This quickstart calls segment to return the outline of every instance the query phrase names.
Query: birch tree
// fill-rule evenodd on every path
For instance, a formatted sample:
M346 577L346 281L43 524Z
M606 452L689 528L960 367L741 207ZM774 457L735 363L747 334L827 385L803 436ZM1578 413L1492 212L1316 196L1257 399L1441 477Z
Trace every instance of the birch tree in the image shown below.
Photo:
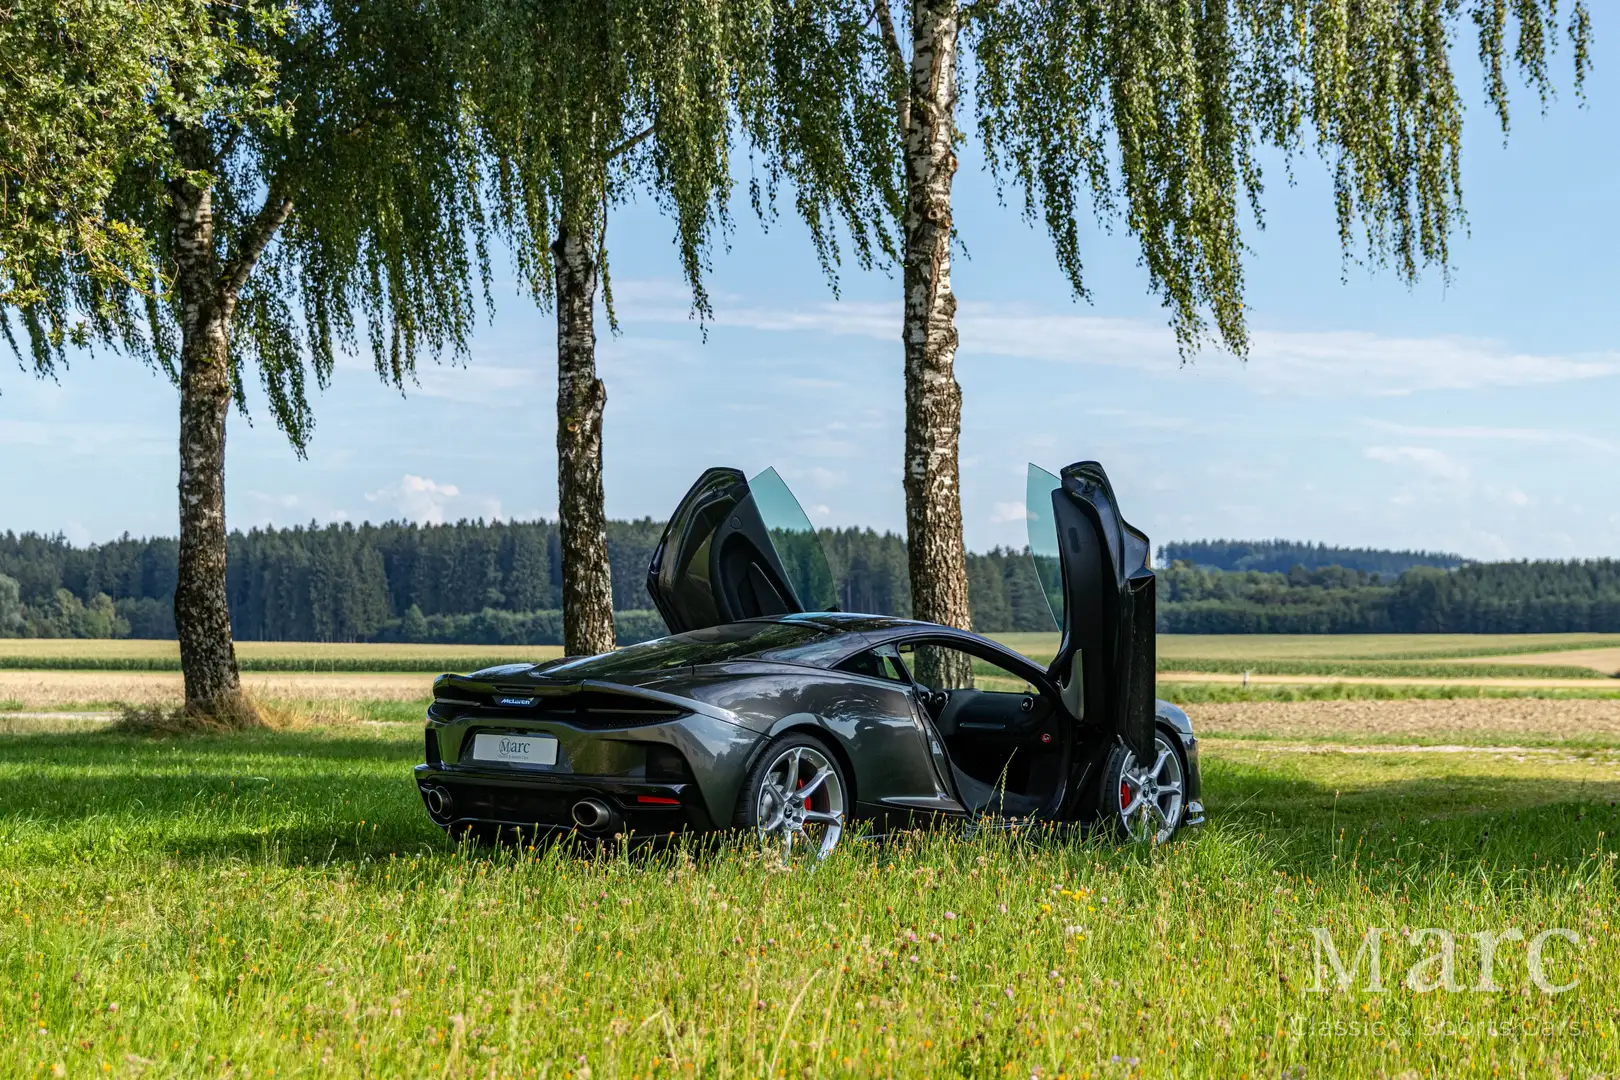
M1554 0L1403 0L1350 5L1334 0L911 0L891 10L889 0L851 0L870 15L871 34L882 43L892 95L891 142L903 163L907 197L900 222L906 402L904 478L914 616L969 628L958 462L961 392L954 376L956 302L951 286L951 186L957 162L960 57L980 139L998 187L1017 189L1025 217L1043 224L1076 297L1088 296L1079 231L1082 220L1121 221L1138 242L1151 287L1162 298L1183 351L1214 342L1242 355L1248 346L1243 310L1243 214L1262 215L1261 148L1274 147L1290 160L1314 150L1332 174L1335 214L1344 250L1413 280L1424 267L1448 268L1450 235L1462 221L1461 148L1464 97L1454 70L1458 50L1470 44L1484 69L1483 96L1506 136L1514 73L1544 108L1552 91L1551 59L1567 48L1578 89L1588 68L1588 10L1578 1L1561 13Z
M307 386L327 383L337 349L352 347L362 325L379 375L397 386L409 379L419 351L463 348L470 325L480 223L469 179L474 173L438 23L416 4L387 2L342 5L196 0L21 0L0 13L8 63L0 66L0 129L30 132L0 156L0 285L6 337L41 376L65 370L71 344L111 347L144 359L179 388L179 571L175 613L188 708L228 721L252 722L251 707L242 700L226 597L225 434L231 405L245 413L249 381L255 374L274 419L301 455L314 428Z
M763 152L750 192L753 205L769 217L778 188L786 181L828 269L841 257L830 222L846 220L857 259L870 264L875 250L894 250L888 236L891 154L882 141L883 122L857 84L872 69L861 21L835 0L492 0L458 8L468 82L482 148L492 162L489 195L493 223L511 244L519 273L539 303L555 308L558 376L556 440L565 648L569 654L601 653L614 647L612 588L606 541L602 449L607 390L596 365L596 304L601 298L611 326L614 314L607 262L609 222L614 209L638 192L653 199L671 221L678 257L699 319L711 313L703 281L712 249L730 226L734 142Z

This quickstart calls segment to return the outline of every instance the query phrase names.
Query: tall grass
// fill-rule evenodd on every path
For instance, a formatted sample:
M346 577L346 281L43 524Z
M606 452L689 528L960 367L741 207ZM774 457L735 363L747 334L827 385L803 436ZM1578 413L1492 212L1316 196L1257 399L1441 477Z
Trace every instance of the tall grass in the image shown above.
M1504 776L1471 789L1491 811L1460 812L1457 793L1345 757L1207 761L1211 828L1161 850L1123 849L1098 841L946 833L848 845L813 874L783 874L745 844L685 845L656 855L453 847L427 823L408 776L417 733L367 728L162 742L96 734L0 740L0 1070L12 1075L289 1076L805 1077L810 1076L1247 1076L1548 1075L1549 1063L1580 1077L1613 1068L1620 980L1614 921L1616 808L1569 789ZM1577 989L1548 997L1526 982L1523 945L1503 944L1496 968L1504 993L1412 993L1399 980L1420 951L1396 940L1384 948L1391 993L1314 993L1310 927L1330 926L1348 949L1368 926L1488 929L1569 926L1584 939L1548 965ZM1380 1023L1378 1035L1351 1033L1350 1022ZM1458 978L1475 979L1464 949Z

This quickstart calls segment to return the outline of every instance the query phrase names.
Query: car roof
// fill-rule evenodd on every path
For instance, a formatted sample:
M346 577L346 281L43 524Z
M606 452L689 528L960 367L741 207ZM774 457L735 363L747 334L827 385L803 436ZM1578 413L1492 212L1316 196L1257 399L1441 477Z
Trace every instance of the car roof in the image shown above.
M860 633L864 634L903 629L933 629L937 624L891 616L843 612L807 612L765 617L759 621L768 621L788 623L807 623L835 633Z
M999 656L1016 665L1024 665L1044 676L1044 668L1029 657L994 640L973 632L936 623L884 615L838 612L808 612L759 617L745 621L812 625L831 633L852 635L848 651L824 654L815 666L833 667L865 649L884 644L895 639L918 635L962 642Z

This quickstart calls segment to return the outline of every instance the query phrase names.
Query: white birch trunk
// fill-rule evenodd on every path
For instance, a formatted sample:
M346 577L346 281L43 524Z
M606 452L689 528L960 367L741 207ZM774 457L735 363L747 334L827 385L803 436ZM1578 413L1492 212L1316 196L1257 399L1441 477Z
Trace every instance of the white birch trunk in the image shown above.
M904 224L904 326L906 425L904 472L909 564L914 618L971 629L959 484L960 387L953 374L958 337L954 321L956 303L950 280L951 188L957 161L954 152L959 14L956 0L913 0L910 102L903 111L908 199ZM922 672L921 677L932 685L971 686L971 671L964 656L946 654L938 671Z
M595 366L594 302L597 288L597 236L561 225L552 247L556 291L558 350L557 436L560 536L565 650L568 655L594 655L614 649L611 572L607 548L602 459L602 425L606 393Z
M226 590L226 530L224 508L225 424L231 397L228 346L229 306L219 294L211 192L180 182L174 190L174 241L181 338L180 370L179 507L178 573L174 609L187 708L211 717L230 719L243 714L239 674L230 624Z

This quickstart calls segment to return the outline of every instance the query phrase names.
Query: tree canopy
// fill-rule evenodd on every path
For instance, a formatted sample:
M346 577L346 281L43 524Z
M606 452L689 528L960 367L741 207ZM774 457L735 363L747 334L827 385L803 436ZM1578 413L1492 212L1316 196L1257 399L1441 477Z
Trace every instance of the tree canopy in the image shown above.
M1244 211L1263 222L1261 147L1279 149L1289 162L1313 147L1331 171L1337 227L1345 250L1413 279L1426 264L1447 271L1450 234L1462 222L1461 145L1464 107L1454 57L1464 22L1473 24L1486 97L1505 135L1509 122L1509 69L1515 70L1543 106L1552 92L1551 58L1562 43L1570 50L1577 93L1588 71L1590 23L1586 6L1576 1L1561 22L1556 0L1402 0L1355 5L1329 0L1226 0L1200 5L1157 0L981 0L964 6L978 131L997 181L1020 189L1026 218L1042 221L1054 242L1058 263L1077 295L1086 295L1080 225L1087 216L1120 217L1140 242L1142 260L1185 349L1199 344L1212 322L1220 341L1238 353L1246 349L1242 271Z
M739 145L749 153L749 197L754 208L769 221L785 183L829 274L840 260L838 224L863 263L894 247L888 212L898 205L896 162L886 143L887 110L876 106L871 40L864 32L866 14L841 0L601 0L495 0L455 7L465 75L481 142L491 162L487 191L492 220L512 246L522 276L543 303L552 300L553 268L548 253L559 230L596 232L606 210L639 192L653 199L673 224L678 257L700 315L710 312L703 280L713 248L730 227L730 201L740 168L732 153Z
M24 0L0 15L0 42L12 60L4 66L4 210L0 212L0 294L7 335L41 374L63 367L68 343L116 345L177 377L176 251L168 216L173 185L184 180L211 191L216 265L242 272L229 343L234 395L245 408L244 373L256 372L276 421L301 450L312 429L308 382L326 383L337 352L364 335L380 375L403 385L422 351L463 351L474 316L484 230L474 186L478 173L441 24L421 5L383 0L362 4L215 3L210 0L71 0L63 4ZM13 310L25 334L13 334Z

